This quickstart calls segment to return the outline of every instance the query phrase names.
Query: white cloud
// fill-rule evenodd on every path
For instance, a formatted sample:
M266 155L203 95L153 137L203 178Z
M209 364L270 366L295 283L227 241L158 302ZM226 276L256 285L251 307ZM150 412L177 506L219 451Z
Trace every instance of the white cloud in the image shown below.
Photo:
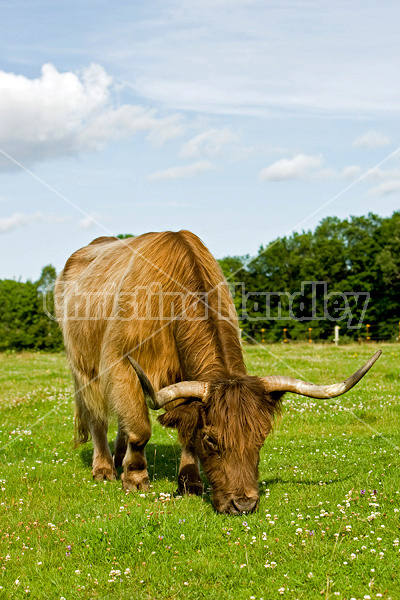
M39 212L33 214L15 213L8 217L0 218L0 233L4 233L35 222L56 223L60 223L65 222L72 219L69 217L58 217L49 215L45 215Z
M353 146L363 148L372 149L389 145L391 141L389 137L375 130L369 130L364 134L353 142Z
M210 129L194 137L184 144L180 154L182 158L195 158L203 156L211 158L216 158L221 156L225 147L238 141L238 136L234 134L228 129Z
M37 220L36 215L27 215L20 213L14 213L12 216L3 218L0 219L0 234L17 228L27 224L33 221Z
M95 214L91 214L84 217L84 218L79 221L78 226L83 229L92 229L98 226L98 221L99 217Z
M317 156L313 156L304 154L298 154L291 158L284 158L279 160L260 171L259 178L262 181L278 181L295 179L299 178L303 178L313 173L313 169L320 167L323 163L323 159L321 155Z
M79 72L59 72L51 63L42 66L41 76L36 79L30 79L24 76L0 71L0 147L13 157L24 162L32 162L51 157L76 154L81 152L97 150L110 140L128 137L140 131L148 133L148 137L153 144L161 145L167 140L185 134L186 128L181 117L177 115L159 118L155 111L139 106L128 104L120 106L114 105L112 97L113 85L112 79L100 65L93 64ZM0 166L10 169L12 165L2 156Z
M386 181L371 189L369 192L371 195L382 196L388 195L396 192L400 191L400 179L390 179Z
M215 168L212 162L205 160L201 160L203 161L198 161L189 165L172 167L168 169L154 173L148 176L148 181L172 180L184 178L189 178L205 172Z
M341 175L343 178L354 179L360 176L362 172L362 168L356 165L350 165L350 166L343 168L341 172Z
M395 167L391 169L387 169L377 168L372 170L368 177L369 179L378 180L400 179L400 167Z

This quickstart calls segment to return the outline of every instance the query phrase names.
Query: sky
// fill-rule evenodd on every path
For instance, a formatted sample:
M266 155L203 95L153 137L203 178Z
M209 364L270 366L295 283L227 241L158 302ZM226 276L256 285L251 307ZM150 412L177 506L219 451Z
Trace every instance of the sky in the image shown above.
M71 253L101 235L187 229L199 235L217 259L227 255L254 255L277 237L314 228L323 217L334 215L341 218L373 212L387 217L400 208L400 39L398 35L400 4L394 0L362 0L329 2L318 0L165 0L141 1L67 0L1 1L0 44L0 278L38 279L43 265L52 264L60 271Z

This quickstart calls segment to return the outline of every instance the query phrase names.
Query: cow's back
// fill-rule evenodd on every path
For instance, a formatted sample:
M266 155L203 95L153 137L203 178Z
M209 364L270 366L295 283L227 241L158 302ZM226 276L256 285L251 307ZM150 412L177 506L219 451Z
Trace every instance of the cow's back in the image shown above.
M72 368L92 378L101 373L107 387L107 374L114 363L130 352L142 365L157 388L182 379L214 378L245 372L238 334L238 327L234 308L221 270L213 257L197 236L187 231L144 234L134 239L100 238L73 254L58 279L55 292L57 312Z

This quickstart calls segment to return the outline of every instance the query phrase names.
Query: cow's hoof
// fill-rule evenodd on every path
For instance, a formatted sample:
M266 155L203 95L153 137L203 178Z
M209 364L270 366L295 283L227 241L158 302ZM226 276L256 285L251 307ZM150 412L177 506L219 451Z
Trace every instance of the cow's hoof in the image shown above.
M105 480L110 481L114 481L118 475L113 467L101 467L103 468L99 468L93 469L93 473L92 471L94 481L101 481Z
M188 464L181 469L178 478L178 493L183 494L189 494L202 495L204 492L204 487L200 477L199 471L197 465L192 464Z
M135 491L137 490L148 491L150 487L150 483L147 471L130 471L122 473L121 477L123 488L128 491Z
M201 496L204 492L204 487L202 481L187 481L179 480L178 485L178 493L182 495L185 494L189 494Z

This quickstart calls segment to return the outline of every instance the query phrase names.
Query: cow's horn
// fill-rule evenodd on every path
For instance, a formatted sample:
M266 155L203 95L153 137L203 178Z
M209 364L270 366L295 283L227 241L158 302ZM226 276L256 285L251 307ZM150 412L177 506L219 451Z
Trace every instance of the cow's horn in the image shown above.
M260 378L264 384L268 392L276 391L291 392L305 396L319 399L332 398L341 395L351 389L367 372L383 352L379 350L357 371L344 381L339 383L323 386L313 384L289 377L281 376L272 376Z
M203 382L191 381L180 382L163 388L157 392L155 392L148 378L138 363L129 355L127 356L139 379L144 395L147 406L153 410L157 410L169 403L179 398L187 398L191 397L198 398L203 398L206 392L207 383Z

